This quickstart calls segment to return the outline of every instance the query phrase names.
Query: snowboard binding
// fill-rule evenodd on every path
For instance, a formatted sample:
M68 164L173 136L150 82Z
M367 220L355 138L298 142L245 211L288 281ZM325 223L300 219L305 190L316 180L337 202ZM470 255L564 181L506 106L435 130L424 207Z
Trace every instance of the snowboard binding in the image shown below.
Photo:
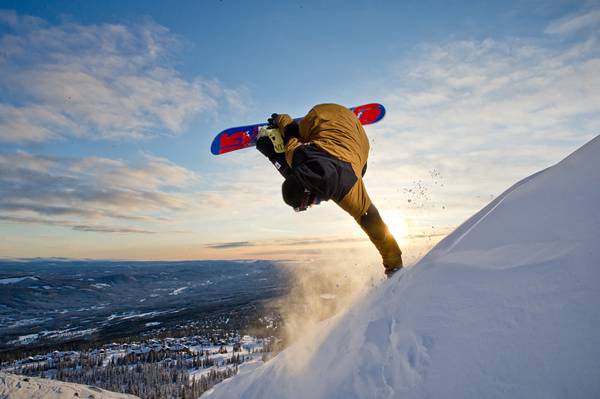
M285 145L281 131L279 129L266 126L259 127L259 131L257 137L257 141L262 137L268 137L271 141L273 145L273 148L276 153L285 153Z

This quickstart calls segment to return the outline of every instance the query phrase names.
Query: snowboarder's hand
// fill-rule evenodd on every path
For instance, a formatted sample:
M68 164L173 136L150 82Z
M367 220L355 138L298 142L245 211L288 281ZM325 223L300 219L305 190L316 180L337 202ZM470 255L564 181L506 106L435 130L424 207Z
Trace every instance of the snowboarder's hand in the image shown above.
M269 119L267 121L269 125L270 128L276 128L278 127L277 122L277 120L279 116L277 113L273 113Z

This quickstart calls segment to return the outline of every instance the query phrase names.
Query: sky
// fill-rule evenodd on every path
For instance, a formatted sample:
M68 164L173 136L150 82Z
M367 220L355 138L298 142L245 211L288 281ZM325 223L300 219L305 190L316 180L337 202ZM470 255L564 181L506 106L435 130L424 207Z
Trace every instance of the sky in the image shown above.
M330 102L351 106L380 101L388 111L383 121L365 128L372 146L365 182L372 199L411 262L519 179L557 162L600 133L600 4L596 1L364 1L174 1L59 1L49 2L0 0L0 258L58 257L108 259L287 259L378 255L354 220L330 201L296 214L280 198L281 177L262 155L251 149L215 156L210 154L210 142L219 131L234 126L263 122L274 112L302 116L315 104Z

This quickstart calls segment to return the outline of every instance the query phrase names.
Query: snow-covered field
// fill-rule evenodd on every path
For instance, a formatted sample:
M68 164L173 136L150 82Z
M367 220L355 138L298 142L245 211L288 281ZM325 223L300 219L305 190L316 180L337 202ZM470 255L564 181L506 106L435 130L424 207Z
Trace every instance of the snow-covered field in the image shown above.
M225 381L203 396L211 398L600 398L600 140L599 136L558 164L520 181L459 227L413 267L400 272L376 288L345 313L323 323L317 341L296 343L262 366Z

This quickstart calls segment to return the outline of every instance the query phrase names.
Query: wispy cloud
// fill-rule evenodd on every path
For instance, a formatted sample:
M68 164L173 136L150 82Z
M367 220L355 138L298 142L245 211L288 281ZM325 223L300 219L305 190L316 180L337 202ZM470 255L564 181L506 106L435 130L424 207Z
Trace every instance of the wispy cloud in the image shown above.
M65 220L45 218L35 217L9 216L0 214L0 221L15 223L38 224L52 226L69 227L74 230L78 231L89 232L116 233L124 233L131 234L129 233L142 234L153 234L157 232L153 231L138 228L130 227L107 226L95 225L89 225L77 224L69 220Z
M276 240L275 242L280 245L285 246L310 246L321 245L344 244L351 244L368 241L368 238L364 237L358 238L303 238L291 240L292 239L282 240Z
M255 244L248 241L241 241L239 242L233 242L217 243L207 244L206 243L205 248L214 249L230 249L237 248L254 246Z
M266 241L251 241L229 242L205 244L205 247L212 249L226 249L246 247L280 246L282 247L297 246L310 246L340 244L351 244L363 242L369 240L365 237L361 238L330 238L324 237L322 238L309 238L287 239L277 239Z
M129 233L142 234L153 234L156 232L137 228L127 227L112 227L102 226L80 225L73 225L73 230L88 232L116 233L124 233L131 234Z
M119 160L97 157L80 158L54 157L35 155L25 152L18 152L14 154L0 155L0 219L7 222L30 223L67 226L79 231L149 233L150 229L121 225L125 223L156 224L168 220L166 214L186 210L193 205L189 195L181 190L198 179L198 175L164 159L145 154L138 163L129 163Z
M39 18L19 15L12 11L0 11L0 24L4 24L9 33L0 36L0 89L4 93L0 98L0 142L32 142L70 136L97 139L134 139L166 133L176 133L183 130L187 121L198 113L214 110L221 101L236 107L242 104L243 91L225 87L215 80L187 79L180 75L173 65L172 49L180 47L180 39L167 29L151 21L135 25L106 24L84 25L68 20L54 26Z
M546 28L545 33L552 34L566 34L579 31L583 29L600 26L600 9L596 8L585 12L567 16L559 20L552 23Z

